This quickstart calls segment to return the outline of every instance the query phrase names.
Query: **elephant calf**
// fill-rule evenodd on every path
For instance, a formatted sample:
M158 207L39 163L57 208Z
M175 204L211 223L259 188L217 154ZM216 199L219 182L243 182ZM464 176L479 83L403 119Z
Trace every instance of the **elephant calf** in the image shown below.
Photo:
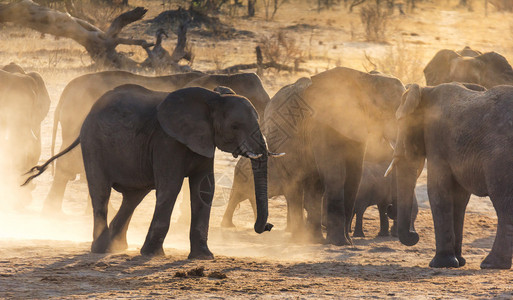
M259 128L257 112L246 98L234 94L224 95L202 88L185 88L169 94L152 91L138 85L123 85L103 95L94 105L83 123L79 138L69 147L53 157L42 166L34 167L41 171L29 179L40 174L52 161L70 151L80 143L94 214L94 223L92 251L101 253L123 250L127 248L126 233L130 219L136 207L152 189L156 189L157 200L154 214L141 254L146 255L164 255L163 242L169 228L171 214L184 177L189 177L191 196L190 258L205 259L214 258L207 245L210 212L214 190L214 178L213 169L215 148L231 153L236 157L240 155L251 158L257 206L257 218L254 228L257 233L271 230L272 224L267 224L267 159L269 155L264 138ZM122 205L112 221L107 227L107 207L112 187L123 195Z
M356 216L355 227L353 237L364 237L363 226L363 216L367 208L373 205L378 205L380 220L380 230L377 236L390 236L389 223L387 211L392 208L396 209L396 181L394 176L383 177L388 167L388 162L374 162L364 161L363 168L362 177L355 203L355 210L352 217ZM414 219L418 212L417 199L413 193L413 201L414 209L412 213ZM397 236L396 220L394 220L394 224L391 229L392 235Z

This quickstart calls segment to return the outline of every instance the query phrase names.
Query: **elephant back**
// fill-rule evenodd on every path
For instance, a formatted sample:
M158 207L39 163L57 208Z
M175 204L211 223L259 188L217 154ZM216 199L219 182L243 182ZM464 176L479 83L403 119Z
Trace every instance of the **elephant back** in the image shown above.
M285 86L278 91L267 106L265 110L262 127L263 132L266 137L270 151L276 152L285 151L290 147L294 147L293 143L298 143L304 132L305 121L313 115L313 110L308 104L304 97L304 91L311 83L310 78L300 78L295 83Z

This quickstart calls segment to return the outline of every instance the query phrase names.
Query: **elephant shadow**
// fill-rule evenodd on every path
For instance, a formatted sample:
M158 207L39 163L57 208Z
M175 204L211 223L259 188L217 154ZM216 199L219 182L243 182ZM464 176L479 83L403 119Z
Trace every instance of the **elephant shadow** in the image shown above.
M333 278L345 277L359 280L385 282L409 282L417 280L422 280L431 279L437 277L468 276L475 275L476 270L439 269L433 269L428 267L410 266L402 266L397 264L381 265L373 265L355 264L348 262L335 262L330 262L299 263L281 268L279 272L282 276L291 277L302 277L306 278L317 277L335 277Z
M111 291L115 293L120 291L120 284L126 286L127 284L132 288L151 286L155 284L152 275L161 272L169 272L171 278L175 270L184 267L196 267L196 261L185 259L187 254L178 255L177 259L169 259L169 257L159 257L155 258L147 256L137 255L130 253L106 254L98 254L83 251L83 253L70 256L66 255L56 261L31 270L24 275L31 277L41 277L41 282L48 284L45 292L50 293L54 296L63 297L67 297L84 296L93 293L107 293ZM94 292L89 289L76 289L76 283L83 285L93 285L97 287ZM152 264L148 264L149 261L157 259L162 263ZM152 280L133 280L144 276ZM111 274L109 276L99 275L103 273ZM157 275L154 280L159 280ZM96 272L99 276L93 276ZM69 289L64 287L69 285Z

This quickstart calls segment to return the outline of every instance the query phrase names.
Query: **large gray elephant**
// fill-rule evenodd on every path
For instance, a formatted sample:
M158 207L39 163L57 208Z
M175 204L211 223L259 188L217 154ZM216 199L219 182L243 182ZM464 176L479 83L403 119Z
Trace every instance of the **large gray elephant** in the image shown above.
M486 90L480 86L453 83L421 88L415 84L409 87L402 97L402 102L396 113L399 124L396 148L391 166L395 166L397 174L398 204L398 230L400 241L405 245L415 245L419 238L418 234L410 229L411 198L419 171L427 158L427 189L433 217L436 242L436 254L430 263L430 267L457 267L465 265L465 260L462 255L462 241L465 210L471 194L482 197L489 196L497 213L498 221L497 233L490 253L481 264L481 268L510 268L512 261L513 233L513 185L511 181L513 177L513 121L510 113L513 109L513 87L502 86Z
M47 115L50 105L50 99L46 87L42 78L37 72L31 72L27 73L17 64L12 63L4 66L0 72L0 100L2 108L0 112L0 137L2 141L2 148L7 151L15 159L11 162L17 172L26 172L27 169L38 162L41 152L41 123Z
M183 87L188 83L199 78L204 77L198 85L204 84L213 87L210 83L217 79L208 80L214 76L196 72L154 77L143 76L123 71L107 71L84 75L74 79L65 87L55 112L52 140L52 156L55 144L57 129L60 122L62 131L62 139L61 150L70 145L79 133L82 123L90 109L100 96L111 89L124 84L137 84L156 91L170 92ZM74 179L77 174L83 174L84 170L79 148L69 154L57 160L55 173L51 188L44 204L43 211L53 213L60 211L67 182ZM269 102L269 97L263 88L258 76L249 80L247 75L235 74L225 79L228 88L232 84L237 87L237 92L251 100L256 97L260 101L265 101L266 96ZM260 91L259 96L255 96L254 90ZM245 85L251 93L245 94Z
M327 229L326 242L337 245L352 244L349 234L350 223L361 175L366 143L370 133L393 140L396 134L396 121L394 115L405 87L398 79L380 74L371 74L340 67L323 72L310 78L302 78L295 83L281 89L273 98L266 109L263 124L263 130L268 140L269 149L275 152L286 152L287 156L275 161L278 179L289 205L290 228L293 235L302 235L305 231L302 227L304 223L304 208L308 212L306 221L309 238L314 241L325 241L321 231L322 205L323 200L327 209L326 221Z
M424 70L425 79L428 86L434 86L443 83L457 82L477 84L489 88L499 85L509 85L513 84L513 70L505 57L495 52L489 52L482 54L471 49L462 49L459 53L451 50L443 49L438 52L428 64Z
M93 106L82 126L79 136L71 146L53 157L42 166L35 167L39 172L28 180L42 173L51 161L69 152L80 143L82 150L89 191L93 205L94 223L92 251L101 253L127 249L126 233L133 211L151 189L156 189L157 201L154 215L144 244L140 251L144 255L160 255L164 253L162 245L169 228L171 214L184 177L189 177L192 215L190 233L191 250L188 258L212 259L213 255L208 248L207 241L210 211L214 189L213 169L215 148L231 153L235 156L241 155L252 159L252 164L258 215L254 228L258 234L272 229L272 225L267 223L268 212L267 203L267 146L259 128L257 112L246 98L236 95L224 95L202 88L184 88L169 94L152 91L136 85L123 85L103 95ZM122 205L112 221L107 227L107 207L112 187L123 194Z

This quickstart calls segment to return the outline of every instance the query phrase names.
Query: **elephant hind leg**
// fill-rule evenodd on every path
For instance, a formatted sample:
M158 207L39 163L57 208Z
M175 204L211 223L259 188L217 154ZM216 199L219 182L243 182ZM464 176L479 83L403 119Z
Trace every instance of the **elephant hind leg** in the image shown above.
M228 202L221 224L222 227L236 227L233 223L233 216L236 209L239 204L243 201L248 198L248 197L241 192L239 187L234 186L230 194L229 202ZM253 199L249 196L250 201L252 205L254 212L256 209L256 201L253 195Z
M462 255L462 246L463 232L465 211L470 198L470 193L466 192L460 187L458 192L454 199L453 208L454 227L455 239L455 247L454 251L460 267L465 266L466 262ZM416 199L414 196L414 204L416 204ZM416 207L418 212L418 205L414 206L414 208ZM412 216L412 220L417 216Z
M149 190L139 190L137 191L123 192L123 198L122 203L119 210L114 218L111 222L109 226L110 238L110 244L106 252L116 252L125 250L128 246L126 238L127 229L132 216L135 209L149 192Z
M103 253L107 252L110 242L109 232L107 224L107 218L108 206L111 190L110 185L106 184L106 181L96 180L96 182L89 182L88 185L93 208L93 216L94 220L93 231L93 242L90 250L95 253Z
M481 264L481 269L510 269L512 264L513 244L513 196L497 197L498 198L491 196L492 202L497 213L498 223L496 235L491 251L483 261Z

